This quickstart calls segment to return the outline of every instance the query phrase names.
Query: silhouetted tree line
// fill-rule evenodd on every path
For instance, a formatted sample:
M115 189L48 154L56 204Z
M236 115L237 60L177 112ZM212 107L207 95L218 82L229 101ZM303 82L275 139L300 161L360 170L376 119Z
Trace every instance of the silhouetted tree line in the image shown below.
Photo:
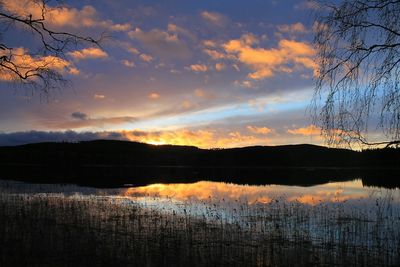
M158 146L134 142L100 140L75 143L41 143L10 147L0 147L0 163L59 165L69 165L73 166L84 165L128 165L151 166L201 166L208 167L212 166L219 167L400 167L400 149L392 148L363 150L362 152L344 149L330 148L320 146L310 145L260 146L213 150L204 149L188 146L182 146L164 145Z
M332 181L343 181L363 177L370 177L364 181L373 186L377 181L392 180L400 168L400 149L391 148L357 151L310 145L293 145L264 147L260 146L228 149L209 150L188 146L179 146L167 145L157 146L134 142L100 140L76 143L42 143L11 147L0 147L0 164L2 178L24 180L38 182L70 182L100 186L117 186L128 183L137 184L146 184L162 182L192 182L200 180L211 180L240 183L263 184L269 183L282 184L310 185Z

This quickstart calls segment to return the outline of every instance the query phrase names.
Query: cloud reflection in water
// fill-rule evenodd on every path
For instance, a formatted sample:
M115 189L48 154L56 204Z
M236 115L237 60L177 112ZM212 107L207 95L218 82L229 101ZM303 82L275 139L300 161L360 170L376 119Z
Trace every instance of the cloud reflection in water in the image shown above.
M275 199L282 198L290 202L296 201L305 204L314 205L325 202L340 202L350 200L365 199L370 197L374 193L373 189L363 187L361 180L354 180L354 181L331 183L309 187L273 185L256 186L252 185L241 185L229 183L202 181L194 183L182 184L154 184L146 186L130 188L122 192L124 196L135 197L150 197L167 198L178 201L198 200L199 201L224 201L231 202L235 201L244 202L248 204L263 203L268 203Z

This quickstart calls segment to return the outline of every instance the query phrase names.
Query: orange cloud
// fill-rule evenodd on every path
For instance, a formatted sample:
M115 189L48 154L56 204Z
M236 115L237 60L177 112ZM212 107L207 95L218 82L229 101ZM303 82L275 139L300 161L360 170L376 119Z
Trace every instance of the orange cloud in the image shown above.
M278 25L277 27L280 32L285 33L295 34L300 33L307 33L308 31L307 29L302 23L298 22L299 23L290 24L286 24Z
M226 58L227 56L227 55L222 53L215 50L209 49L205 49L202 51L213 59L215 60L222 59Z
M154 93L151 93L147 96L151 99L156 99L160 98L160 94L153 92Z
M204 46L209 47L215 47L217 46L216 42L215 42L212 40L205 40L202 42Z
M79 70L70 62L64 59L54 56L40 56L34 57L29 54L27 49L20 47L9 51L5 50L0 50L0 57L4 56L11 60L12 64L5 61L2 64L7 67L0 67L0 80L9 81L14 80L19 78L9 69L18 70L23 76L28 75L40 74L40 72L49 69L60 73L64 73L66 72L75 75L79 74Z
M255 45L259 43L259 41L255 35L250 33L246 34L244 34L241 36L241 40L242 40L244 44L248 45L252 46L250 45Z
M257 134L268 134L272 132L273 130L269 128L265 127L248 126L245 128L251 132Z
M204 11L200 14L203 19L209 23L219 27L225 27L228 21L227 17L221 14L216 12Z
M146 54L142 54L138 57L143 61L149 63L149 62L153 61L153 57L150 55Z
M215 64L215 68L217 71L221 71L225 69L226 69L226 65L223 63L217 63Z
M196 72L205 72L209 69L208 68L206 65L202 64L192 64L194 65L190 65L188 68L193 71Z
M223 47L227 53L236 57L236 60L248 66L248 67L254 71L248 75L249 78L259 80L274 76L275 73L280 72L291 72L295 69L305 68L306 69L316 70L316 65L313 61L315 51L311 45L307 43L284 39L280 40L277 48L266 49L252 46L255 42L254 37L250 38L247 34L240 39L231 40L223 45Z
M44 14L46 22L51 25L57 27L68 26L77 28L86 27L99 27L114 31L126 31L131 28L130 24L116 24L109 20L101 20L95 8L89 5L84 6L82 9L71 8L65 5L54 7L47 5ZM32 16L32 20L38 19L42 19L42 10L41 1L23 0L3 0L0 4L5 10L17 16L24 17Z
M133 55L137 55L140 54L139 50L132 45L131 43L123 41L117 40L112 40L113 43L118 46L125 50L127 52Z
M94 59L103 59L108 57L108 55L106 52L99 48L95 47L91 47L89 48L85 48L81 50L74 51L67 54L75 60Z
M268 144L270 140L264 136L261 137L256 135L243 134L239 131L226 132L221 130L198 130L179 129L175 130L155 131L142 131L138 130L128 131L122 131L121 133L127 140L136 141L153 144L189 145L204 148L209 148L236 147L260 144Z
M320 128L315 126L316 125L308 125L310 126L295 129L291 129L287 130L288 133L296 135L311 136L317 135L321 135L321 130Z

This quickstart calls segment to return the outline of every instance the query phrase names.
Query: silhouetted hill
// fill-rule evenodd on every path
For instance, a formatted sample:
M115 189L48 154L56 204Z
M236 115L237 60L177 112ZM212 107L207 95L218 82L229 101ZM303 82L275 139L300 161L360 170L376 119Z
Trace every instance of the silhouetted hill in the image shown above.
M5 163L50 164L77 164L116 165L185 166L257 166L261 167L270 166L305 167L353 166L358 166L359 152L342 149L335 149L312 145L293 145L268 147L261 146L227 149L207 150L189 146L162 145L158 146L134 142L102 140L76 143L41 143L10 147L0 147L0 162Z
M359 175L354 173L354 169L400 169L400 149L387 149L369 150L360 152L351 150L331 148L307 144L276 146L258 146L228 149L200 149L196 147L188 146L161 145L157 146L142 143L122 141L98 140L76 143L41 143L10 147L0 147L0 165L3 171L0 175L6 178L30 179L30 177L38 177L44 181L71 181L81 183L99 182L108 183L143 183L167 181L170 176L173 182L180 176L185 182L194 179L221 179L229 181L243 177L253 177L259 183L263 183L263 179L268 175L281 181L294 179L303 175L308 182L313 183L313 175L310 170L324 171L327 177L334 175L342 177L349 175ZM338 172L337 169L347 169L346 173L342 171Z

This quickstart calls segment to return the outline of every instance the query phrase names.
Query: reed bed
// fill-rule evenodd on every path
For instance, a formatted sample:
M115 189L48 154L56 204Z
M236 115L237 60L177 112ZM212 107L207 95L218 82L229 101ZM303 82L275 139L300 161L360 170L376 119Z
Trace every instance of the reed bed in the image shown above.
M360 205L338 201L334 203L320 203L308 205L295 201L289 202L282 198L277 198L267 203L250 204L246 202L228 203L222 200L176 202L172 199L160 199L152 197L134 198L103 195L68 195L60 193L29 194L0 192L0 266L272 266L400 266L400 207L389 190L384 196L371 199L373 205Z

